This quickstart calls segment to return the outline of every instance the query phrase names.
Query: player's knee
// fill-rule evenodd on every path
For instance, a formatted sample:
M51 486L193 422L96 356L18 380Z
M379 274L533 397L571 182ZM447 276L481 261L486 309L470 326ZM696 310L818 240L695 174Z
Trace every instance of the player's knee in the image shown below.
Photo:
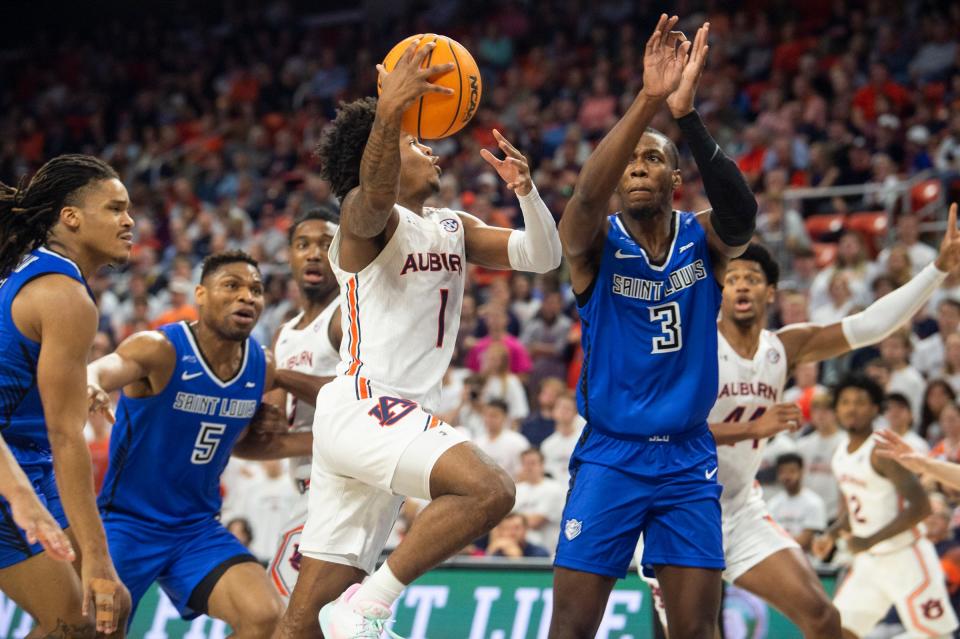
M516 495L516 488L513 481L506 472L498 468L491 472L490 480L486 483L486 493L482 495L483 503L482 508L491 527L499 522L514 509Z
M678 620L670 620L669 632L670 639L700 639L714 637L716 632L717 619L714 617L710 617L702 615L694 615L685 617Z
M279 598L271 597L258 601L256 606L247 606L235 630L243 636L269 637L279 623L283 612L283 605Z
M820 596L811 602L804 616L808 621L809 628L805 631L805 635L818 637L839 636L841 628L840 614L834 605L824 596Z

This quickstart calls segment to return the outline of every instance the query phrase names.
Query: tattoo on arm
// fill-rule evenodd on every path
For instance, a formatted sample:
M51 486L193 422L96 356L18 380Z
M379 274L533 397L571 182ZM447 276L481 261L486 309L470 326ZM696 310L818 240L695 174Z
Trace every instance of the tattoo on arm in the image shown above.
M62 619L58 619L56 626L49 634L44 635L43 639L94 639L96 636L96 629L94 625L90 623L69 624Z
M400 121L392 122L376 117L361 160L360 169L360 202L361 210L355 212L344 220L352 233L361 237L373 237L383 232L398 195L400 167L400 152L399 147Z

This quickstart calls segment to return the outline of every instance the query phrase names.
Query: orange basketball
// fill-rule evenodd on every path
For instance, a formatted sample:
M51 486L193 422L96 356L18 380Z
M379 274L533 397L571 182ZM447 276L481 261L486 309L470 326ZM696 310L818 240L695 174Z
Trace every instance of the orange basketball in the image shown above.
M429 80L433 83L453 89L454 93L450 95L431 93L420 97L403 115L402 126L403 130L421 139L440 139L458 132L476 113L482 91L482 84L479 69L473 57L461 44L445 36L433 34L422 34L408 37L393 47L384 59L383 66L390 72L413 39L422 38L420 47L432 41L438 42L431 54L424 59L423 68L451 62L456 65L452 71ZM378 94L381 88L378 80Z

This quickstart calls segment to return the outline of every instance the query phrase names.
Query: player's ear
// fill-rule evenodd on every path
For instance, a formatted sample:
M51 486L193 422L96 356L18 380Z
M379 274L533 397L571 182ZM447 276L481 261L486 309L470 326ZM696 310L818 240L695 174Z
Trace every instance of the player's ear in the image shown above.
M202 306L205 302L206 292L206 288L202 282L195 287L195 302L197 306Z
M675 169L672 173L672 185L674 190L679 189L682 184L682 175L680 169Z
M776 287L772 285L768 285L767 304L771 305L775 303L776 295Z
M64 206L60 212L60 222L64 224L69 230L74 231L78 230L81 220L81 212L79 208L74 206Z

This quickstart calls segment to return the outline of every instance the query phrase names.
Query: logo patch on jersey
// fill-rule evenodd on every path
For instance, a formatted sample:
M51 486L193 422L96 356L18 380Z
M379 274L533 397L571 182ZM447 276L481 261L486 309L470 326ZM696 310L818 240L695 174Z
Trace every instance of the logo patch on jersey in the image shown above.
M711 480L717 474L718 470L718 466L711 470L705 471L705 477L707 480Z
M181 359L182 362L193 363L197 363L198 361L195 355L184 355Z
M932 599L920 605L921 606L924 617L931 620L940 618L944 613L944 609L943 605L939 599Z
M203 375L204 373L201 371L193 373L189 373L185 371L181 376L181 380L188 381L194 379Z
M621 249L618 249L615 253L615 257L619 259L623 259L640 258L645 257L642 255L638 255L623 253Z
M680 253L682 254L684 252L688 249L694 246L694 242L690 242L684 245L685 246L680 247L679 252Z
M451 233L455 233L459 228L459 222L455 219L450 218L446 218L439 222L440 227L444 230Z
M770 348L767 352L766 356L768 361L773 364L779 363L780 359L780 355L778 351L774 348Z
M582 531L582 522L575 519L568 519L565 523L564 530L564 534L568 541L571 541L578 536L579 536Z
M254 382L248 382L245 384L245 388L254 388L256 385L256 383Z

